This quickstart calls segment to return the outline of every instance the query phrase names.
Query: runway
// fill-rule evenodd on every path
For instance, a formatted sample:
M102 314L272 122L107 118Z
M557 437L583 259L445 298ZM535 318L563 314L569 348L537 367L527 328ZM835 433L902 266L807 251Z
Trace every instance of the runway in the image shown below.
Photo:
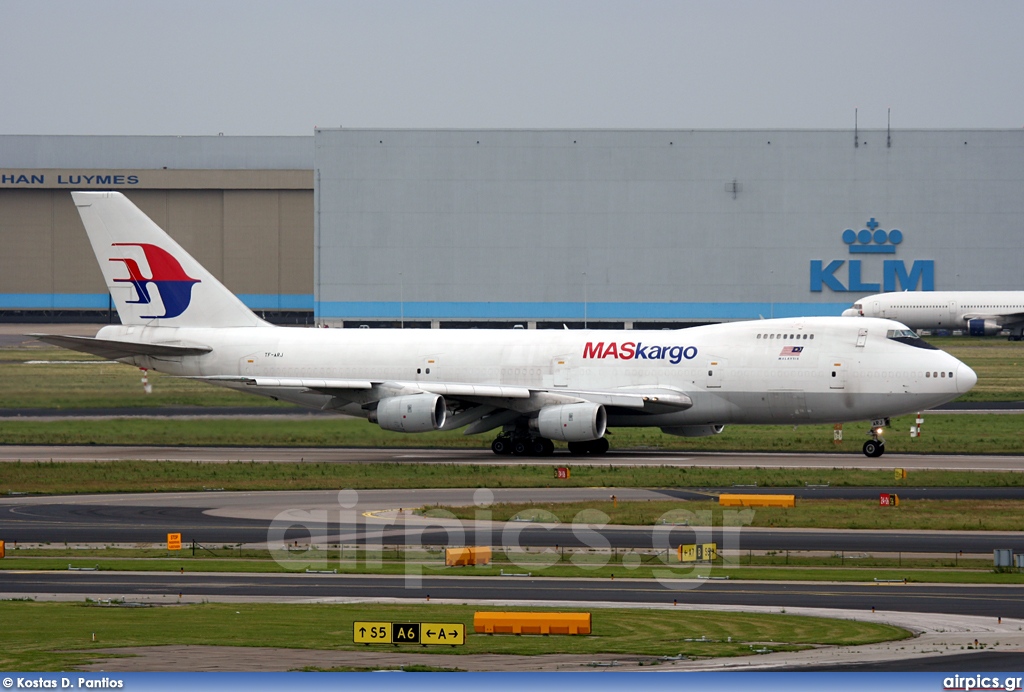
M287 540L356 544L441 546L475 544L520 547L552 546L583 547L604 540L609 547L661 550L683 543L715 542L730 550L766 550L931 553L952 555L959 552L974 554L1007 548L1024 553L1024 532L824 530L820 529L722 528L720 516L715 527L701 528L671 524L647 526L599 526L582 521L572 524L517 522L491 522L487 506L495 502L607 501L611 494L622 500L670 500L689 495L704 499L714 495L712 490L617 488L545 488L537 489L456 489L186 493L0 498L0 534L10 543L161 543L169 532L182 533L183 541L222 544L266 544L271 527L277 527ZM476 516L480 521L421 518L397 509L436 505L472 506L480 503ZM970 491L1002 493L1008 489L977 488ZM947 495L966 490L945 488L932 490ZM842 489L844 494L854 491L873 493L875 489ZM806 492L825 492L829 489L802 489Z
M673 603L701 606L727 605L736 606L836 608L865 611L878 610L1017 618L1024 618L1024 586L898 585L779 582L743 582L676 579L571 579L429 576L429 570L404 576L369 575L257 574L126 572L0 572L0 593L7 597L23 594L63 593L118 598L146 595L172 599L188 596L190 602L205 596L295 601L314 599L341 602L442 599L454 602L475 601L561 602L630 604Z
M866 458L859 450L841 453L764 453L653 451L612 451L602 456L575 457L563 452L551 457L521 457L497 456L487 450L362 448L203 447L62 445L0 445L0 462L31 461L88 462L123 460L180 461L215 463L242 462L317 463L410 463L556 466L652 466L726 468L887 469L899 467L914 470L1024 471L1024 457L989 455L933 455L891 454L875 459Z

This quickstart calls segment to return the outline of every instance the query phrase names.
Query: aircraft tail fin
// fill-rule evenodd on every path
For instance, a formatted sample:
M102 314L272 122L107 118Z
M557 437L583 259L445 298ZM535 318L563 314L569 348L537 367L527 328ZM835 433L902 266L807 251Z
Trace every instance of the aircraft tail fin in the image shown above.
M120 192L71 192L106 282L123 324L180 327L238 327L271 326L258 317L163 230Z

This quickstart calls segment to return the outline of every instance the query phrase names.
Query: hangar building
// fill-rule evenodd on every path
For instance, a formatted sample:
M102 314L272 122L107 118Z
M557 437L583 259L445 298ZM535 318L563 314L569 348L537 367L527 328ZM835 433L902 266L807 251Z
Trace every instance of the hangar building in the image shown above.
M252 308L277 321L305 321L312 312L313 218L312 137L221 137L0 136L0 315L7 320L111 320L109 297L69 191L86 189L121 190Z
M318 321L349 324L376 320L437 325L511 322L560 328L563 323L637 327L776 316L837 315L859 296L889 290L1024 290L1020 245L1024 224L1024 131L789 131L399 130L317 129L315 136L315 314Z
M318 321L332 325L479 326L485 325L655 327L774 316L838 314L860 296L885 290L923 289L1024 290L1019 251L1024 223L1024 130L870 131L387 130L317 129L311 137L156 137L0 136L0 319L113 319L107 294L68 191L74 189L121 189L255 310L276 321Z

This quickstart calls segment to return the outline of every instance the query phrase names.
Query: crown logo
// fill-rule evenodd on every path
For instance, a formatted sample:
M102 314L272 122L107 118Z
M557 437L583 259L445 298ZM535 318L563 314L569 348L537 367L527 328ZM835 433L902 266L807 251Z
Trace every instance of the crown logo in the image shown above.
M903 240L903 232L895 228L888 232L880 228L878 223L873 216L866 224L866 228L862 229L858 232L851 229L845 230L842 234L843 242L848 245L850 254L895 254L896 248Z

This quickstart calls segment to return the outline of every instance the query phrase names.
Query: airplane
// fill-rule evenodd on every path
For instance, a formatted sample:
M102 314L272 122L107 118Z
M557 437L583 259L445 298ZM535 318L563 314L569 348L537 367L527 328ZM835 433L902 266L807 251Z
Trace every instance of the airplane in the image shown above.
M846 317L877 317L898 320L913 329L963 329L971 336L985 336L996 335L1005 329L1010 331L1009 341L1021 341L1024 337L1024 291L906 291L871 295L860 299L841 314Z
M259 318L121 192L72 192L122 324L103 326L95 337L35 334L42 341L158 371L328 411L361 416L387 430L411 433L465 428L465 435L501 430L490 446L495 454L551 455L555 440L567 442L571 455L602 454L610 449L606 434L610 427L658 427L667 434L692 437L720 434L726 424L812 424L872 420L873 426L862 452L876 458L886 449L880 432L890 417L937 407L968 391L978 379L970 367L924 341L904 325L889 319L809 317L717 324L670 331L578 330L323 329L273 326Z

